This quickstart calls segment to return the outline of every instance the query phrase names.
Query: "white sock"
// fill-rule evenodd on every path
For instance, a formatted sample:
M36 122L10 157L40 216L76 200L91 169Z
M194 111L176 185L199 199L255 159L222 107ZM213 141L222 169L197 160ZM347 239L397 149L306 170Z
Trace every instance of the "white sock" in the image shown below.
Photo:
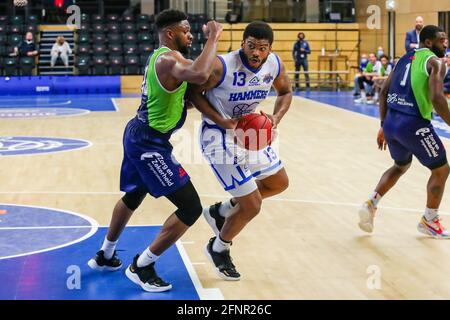
M375 207L377 207L379 201L381 200L382 196L378 193L375 191L374 192L369 199L371 200Z
M222 252L230 249L231 243L232 242L228 242L224 241L218 235L215 240L213 244L212 248L214 252Z
M366 99L366 94L364 90L361 90L361 97L362 99Z
M146 248L139 257L137 262L137 266L139 267L143 267L147 266L156 261L159 257L151 252L149 248Z
M231 199L230 199L225 202L223 202L219 208L219 213L222 217L226 218L231 210L235 205L234 206L231 202Z
M104 257L109 260L110 259L111 259L114 253L114 251L118 242L118 240L114 241L110 241L105 237L103 244L101 248L104 252Z
M426 208L425 211L424 216L427 221L431 221L438 217L438 209L434 209Z

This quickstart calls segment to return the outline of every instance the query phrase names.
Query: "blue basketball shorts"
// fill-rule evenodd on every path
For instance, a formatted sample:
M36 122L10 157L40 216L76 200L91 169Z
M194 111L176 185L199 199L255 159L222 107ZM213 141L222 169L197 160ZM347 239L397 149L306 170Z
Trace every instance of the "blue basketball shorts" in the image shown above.
M191 179L178 161L174 157L172 153L173 148L168 139L158 137L150 133L147 125L135 118L130 120L125 129L123 140L123 145L124 155L122 163L120 178L120 190L124 192L131 192L140 187L146 188L150 194L156 198L162 196L166 196L174 192L185 185Z
M385 137L392 158L396 164L401 166L409 164L412 160L413 154L420 162L420 163L431 170L441 167L447 163L446 150L441 140L435 131L430 121L416 116L410 115L391 109L389 109L384 122L383 127Z

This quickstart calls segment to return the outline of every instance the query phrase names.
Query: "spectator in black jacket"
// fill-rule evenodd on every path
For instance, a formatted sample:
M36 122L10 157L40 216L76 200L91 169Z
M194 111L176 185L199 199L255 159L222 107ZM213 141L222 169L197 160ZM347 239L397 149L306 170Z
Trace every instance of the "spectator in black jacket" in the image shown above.
M19 46L14 48L14 53L12 54L13 56L28 57L34 57L38 55L37 45L35 43L33 39L33 33L31 32L27 32L25 38L25 39Z
M293 56L295 63L295 72L296 70L295 79L295 86L298 91L299 87L299 72L301 67L303 67L303 70L306 72L309 70L308 65L308 56L311 52L309 44L305 39L305 35L302 31L298 35L298 41L295 42L293 49ZM310 79L309 74L305 72L306 85L309 90L310 87Z

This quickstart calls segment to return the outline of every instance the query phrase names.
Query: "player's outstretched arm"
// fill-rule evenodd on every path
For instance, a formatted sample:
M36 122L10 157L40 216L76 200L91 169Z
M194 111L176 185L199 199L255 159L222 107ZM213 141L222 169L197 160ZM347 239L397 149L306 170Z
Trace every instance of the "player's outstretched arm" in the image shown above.
M280 73L273 83L273 87L274 87L277 93L277 98L275 102L274 111L272 117L272 124L274 128L275 128L284 116L289 109L292 101L292 85L288 75L285 70L284 64L280 60Z
M446 68L444 64L438 59L433 58L429 60L428 64L430 72L429 82L429 86L430 96L433 106L435 110L442 119L450 126L450 113L448 103L446 98L444 94L443 85L443 80L445 77L446 72Z
M174 78L179 80L197 84L202 84L207 81L211 73L213 67L213 63L216 56L218 41L223 29L222 25L214 21L209 21L203 31L208 39L202 52L196 60L192 62L186 59L180 54L175 52L161 56L161 62L164 65L163 70L167 70Z

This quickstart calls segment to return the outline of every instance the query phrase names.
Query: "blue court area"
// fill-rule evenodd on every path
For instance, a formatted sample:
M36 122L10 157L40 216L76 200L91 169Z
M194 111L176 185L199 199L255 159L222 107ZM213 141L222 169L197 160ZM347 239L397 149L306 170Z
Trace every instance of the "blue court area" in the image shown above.
M67 115L67 109L80 109L94 112L97 111L117 111L113 99L115 98L128 97L120 94L73 94L69 95L41 95L7 96L0 96L0 112L6 109L11 113L11 109L16 110L30 109L36 113L36 108L42 112L51 109L61 109Z
M136 253L141 253L160 230L160 226L143 226L126 228L119 242L118 253L124 264L123 269L115 272L100 272L92 270L87 266L88 260L93 257L103 242L107 228L97 228L96 222L88 217L55 209L0 204L0 300L21 300L25 299L38 300L44 299L48 300L111 299L135 299L198 300L199 296L177 247L173 245L159 260L156 268L162 278L172 283L173 290L162 293L147 293L125 277L124 271Z
M343 109L379 119L379 109L378 105L356 104L354 101L353 92L322 92L312 91L310 92L302 92L295 94L298 96L337 107ZM438 115L434 115L434 118L432 122L434 127L436 131L441 137L450 138L450 128Z

